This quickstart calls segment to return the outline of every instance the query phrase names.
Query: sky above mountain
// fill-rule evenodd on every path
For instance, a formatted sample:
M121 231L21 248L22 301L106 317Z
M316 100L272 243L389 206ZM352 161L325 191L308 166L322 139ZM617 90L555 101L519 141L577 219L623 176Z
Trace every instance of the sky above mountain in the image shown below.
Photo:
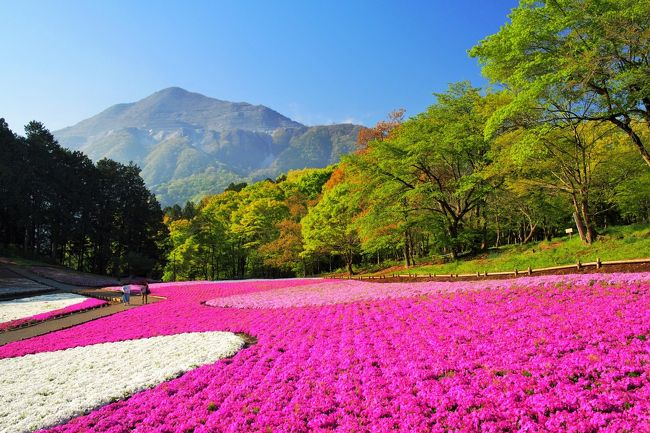
M162 88L176 86L229 101L245 101L270 107L305 125L351 122L370 126L395 108L404 107L409 115L418 114L434 101L432 93L444 91L449 83L467 79L478 85L486 85L476 61L469 58L466 51L482 38L499 30L516 0L482 0L386 2L380 1L199 1L175 2L117 0L108 2L23 0L3 3L0 18L0 40L3 46L3 66L0 70L0 114L17 133L29 120L37 119L53 130L69 126L115 103L138 100Z

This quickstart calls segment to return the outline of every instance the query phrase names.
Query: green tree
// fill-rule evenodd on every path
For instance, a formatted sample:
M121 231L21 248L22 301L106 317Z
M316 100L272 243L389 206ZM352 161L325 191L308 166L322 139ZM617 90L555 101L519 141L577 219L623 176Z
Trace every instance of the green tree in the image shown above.
M357 215L359 210L350 196L351 192L349 184L341 182L324 192L323 197L314 207L310 208L308 214L302 219L302 234L304 241L304 249L303 256L307 256L325 251L330 254L339 255L344 259L348 273L352 275L353 271L352 266L355 257L358 253L360 244L358 235L353 223L353 219Z
M540 110L542 121L553 122L558 115L583 120L609 121L627 135L648 166L650 166L650 155L642 131L650 127L650 13L650 3L646 0L521 0L519 6L510 13L510 22L502 26L499 32L484 39L469 52L483 64L483 73L494 83L505 85L513 97L510 103L495 113L486 129L486 133L490 134L510 121L531 111Z
M4 121L0 121L0 152L2 159L0 168L0 243L21 245L26 254L47 255L50 259L82 270L113 274L159 272L159 262L162 257L161 244L166 236L159 204L145 186L138 167L132 165L126 166L106 159L94 165L84 154L63 149L41 122L32 121L25 127L26 137L18 137L9 130Z
M486 169L490 163L490 143L484 138L483 129L487 116L488 98L483 97L478 89L471 87L468 82L451 85L448 93L436 94L437 102L424 113L418 115L403 123L389 139L370 141L366 150L350 158L350 164L360 170L360 176L375 181L375 195L384 195L385 206L392 206L395 213L408 213L428 212L431 220L427 225L435 231L435 238L456 257L460 251L476 244L476 232L469 224L470 217L479 213L489 193L493 190L495 181ZM408 222L408 218L403 218L404 223Z

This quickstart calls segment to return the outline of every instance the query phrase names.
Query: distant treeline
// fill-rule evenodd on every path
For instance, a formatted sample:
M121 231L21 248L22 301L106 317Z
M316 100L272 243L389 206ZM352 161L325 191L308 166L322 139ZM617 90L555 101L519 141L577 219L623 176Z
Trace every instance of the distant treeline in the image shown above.
M196 207L189 201L182 209L179 205L165 208L165 221L169 228L171 249L168 255L164 278L168 280L240 278L253 276L274 277L309 274L331 269L332 265L336 266L341 262L336 255L325 252L321 255L304 255L305 242L302 233L301 223L308 213L308 209L318 201L324 185L331 176L333 167L322 169L308 169L292 171L274 180L269 179L249 185L243 183L231 184L224 193L206 197Z
M478 89L465 82L451 84L447 92L435 94L435 103L424 112L405 120L401 110L358 135L358 150L333 169L296 171L273 181L269 180L206 198L197 205L167 210L172 246L164 276L168 279L235 277L311 273L343 266L350 272L354 263L377 263L401 257L407 267L423 259L461 256L512 243L523 243L555 237L572 228L585 243L597 242L599 229L607 225L650 221L650 46L650 3L646 0L623 0L611 3L594 0L521 1L498 32L479 42L469 53L483 64L483 74L499 88Z
M46 256L55 261L80 270L113 275L160 273L167 231L162 221L163 215L158 202L145 186L136 165L124 165L108 159L103 159L95 164L83 153L62 148L47 129L40 122L30 122L25 128L26 136L18 136L10 130L4 119L0 119L0 244L29 256Z

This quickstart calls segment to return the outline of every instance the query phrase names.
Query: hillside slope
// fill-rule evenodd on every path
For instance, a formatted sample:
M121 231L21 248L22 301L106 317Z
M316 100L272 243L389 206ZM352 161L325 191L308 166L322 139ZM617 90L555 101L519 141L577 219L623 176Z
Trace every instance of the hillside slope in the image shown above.
M110 158L123 163L134 162L142 168L142 174L147 184L157 195L163 205L182 203L189 199L197 200L205 195L221 192L231 182L259 180L268 177L273 178L288 170L310 167L322 167L338 162L341 155L352 152L360 126L349 124L330 125L309 127L296 122L265 106L219 100L173 86L155 93L137 102L115 105L88 119L53 133L61 144L69 148L82 151L95 161L104 158Z
M591 245L584 244L578 236L557 238L550 241L534 242L522 245L508 245L474 256L446 262L441 259L426 263L421 260L413 268L405 269L402 262L383 263L382 267L359 269L360 273L386 274L390 275L394 273L429 274L470 274L478 272L497 272L519 270L526 270L529 265L534 269L556 266L576 264L579 259L582 263L592 262L599 258L603 261L650 258L650 225L631 225L629 226L614 226L603 230L596 242Z

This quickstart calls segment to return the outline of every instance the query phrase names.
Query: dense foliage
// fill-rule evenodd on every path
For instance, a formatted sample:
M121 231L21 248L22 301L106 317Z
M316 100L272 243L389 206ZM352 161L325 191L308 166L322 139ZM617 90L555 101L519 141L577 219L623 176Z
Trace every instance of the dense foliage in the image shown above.
M384 122L363 134L371 140L360 141L359 150L334 169L309 169L291 172L286 176L229 190L203 200L196 210L192 204L165 209L173 243L165 274L168 280L204 278L210 279L258 276L304 275L342 267L351 273L353 264L402 260L407 267L423 260L454 258L507 244L526 243L563 235L565 227L573 227L586 244L596 241L599 230L608 225L650 221L650 213L650 173L618 130L601 123L567 120L566 125L532 125L511 129L489 139L482 134L493 112L508 103L508 97L498 93L484 93L466 83L453 84L447 93L437 95L438 101L425 112L402 122L393 122L387 131Z
M523 0L499 32L484 39L469 53L483 64L485 74L498 87L479 89L466 82L452 84L427 110L404 121L404 110L397 110L375 126L359 131L357 151L332 170L293 172L286 178L246 186L203 200L196 215L180 217L169 209L173 246L166 275L168 279L303 274L344 267L351 273L353 263L377 263L401 258L408 267L422 260L455 258L508 244L548 240L572 228L587 245L597 241L599 230L609 225L650 221L650 176L647 144L650 137L650 86L649 3L636 0L613 2L566 0L552 2ZM297 186L317 173L323 174L309 194Z
M314 207L324 184L330 177L332 168L292 171L274 181L270 179L252 184L233 184L224 193L204 198L196 208L189 203L182 209L178 206L165 208L166 222L170 231L171 248L165 270L165 278L169 280L186 279L215 279L248 276L287 276L318 271L321 256L330 252L318 250L310 254L306 253L300 224L309 209Z
M650 137L650 3L644 1L559 0L554 2L522 0L498 32L480 41L469 53L478 59L494 87L477 88L466 82L451 84L446 92L434 94L435 102L424 112L405 119L403 110L397 110L373 127L359 130L356 151L330 168L291 171L276 178L248 184L215 168L210 177L186 177L182 184L169 183L155 191L165 197L182 197L198 183L204 191L226 190L196 202L166 208L164 223L171 234L165 247L165 280L306 275L343 268L351 273L355 264L383 266L402 259L407 267L423 261L442 261L510 245L550 239L572 228L586 245L597 241L600 231L610 225L650 222L650 178L648 144ZM151 268L160 254L160 240L165 230L157 202L145 188L137 167L102 159L95 166L82 154L61 149L41 124L31 123L25 138L17 137L3 124L0 128L1 152L0 197L0 241L53 257L80 269L117 273L140 267ZM341 128L312 127L305 130L298 147L288 130L272 139L288 146L281 153L307 167L317 160L335 162L347 145ZM276 176L292 166L277 164L267 171L258 171L256 177ZM260 156L235 139L251 166L259 163ZM195 149L182 153L200 165L204 160ZM162 183L168 171L146 172L148 177Z
M162 223L163 214L157 201L145 186L136 165L124 165L108 159L101 160L95 164L81 152L68 150L61 147L50 132L39 122L31 122L25 127L26 137L13 134L4 120L0 118L0 244L17 249L30 256L47 256L58 262L78 269L102 274L109 273L115 275L155 273L161 258L161 243L166 237L166 228Z
M614 1L592 0L521 0L519 7L512 11L509 22L501 28L499 32L484 39L470 52L484 64L483 72L492 81L505 85L513 97L512 102L495 113L488 131L492 131L504 122L537 110L546 122L553 123L557 117L610 123L624 133L650 167L647 132L650 125L650 12L650 3L644 0L620 0Z

